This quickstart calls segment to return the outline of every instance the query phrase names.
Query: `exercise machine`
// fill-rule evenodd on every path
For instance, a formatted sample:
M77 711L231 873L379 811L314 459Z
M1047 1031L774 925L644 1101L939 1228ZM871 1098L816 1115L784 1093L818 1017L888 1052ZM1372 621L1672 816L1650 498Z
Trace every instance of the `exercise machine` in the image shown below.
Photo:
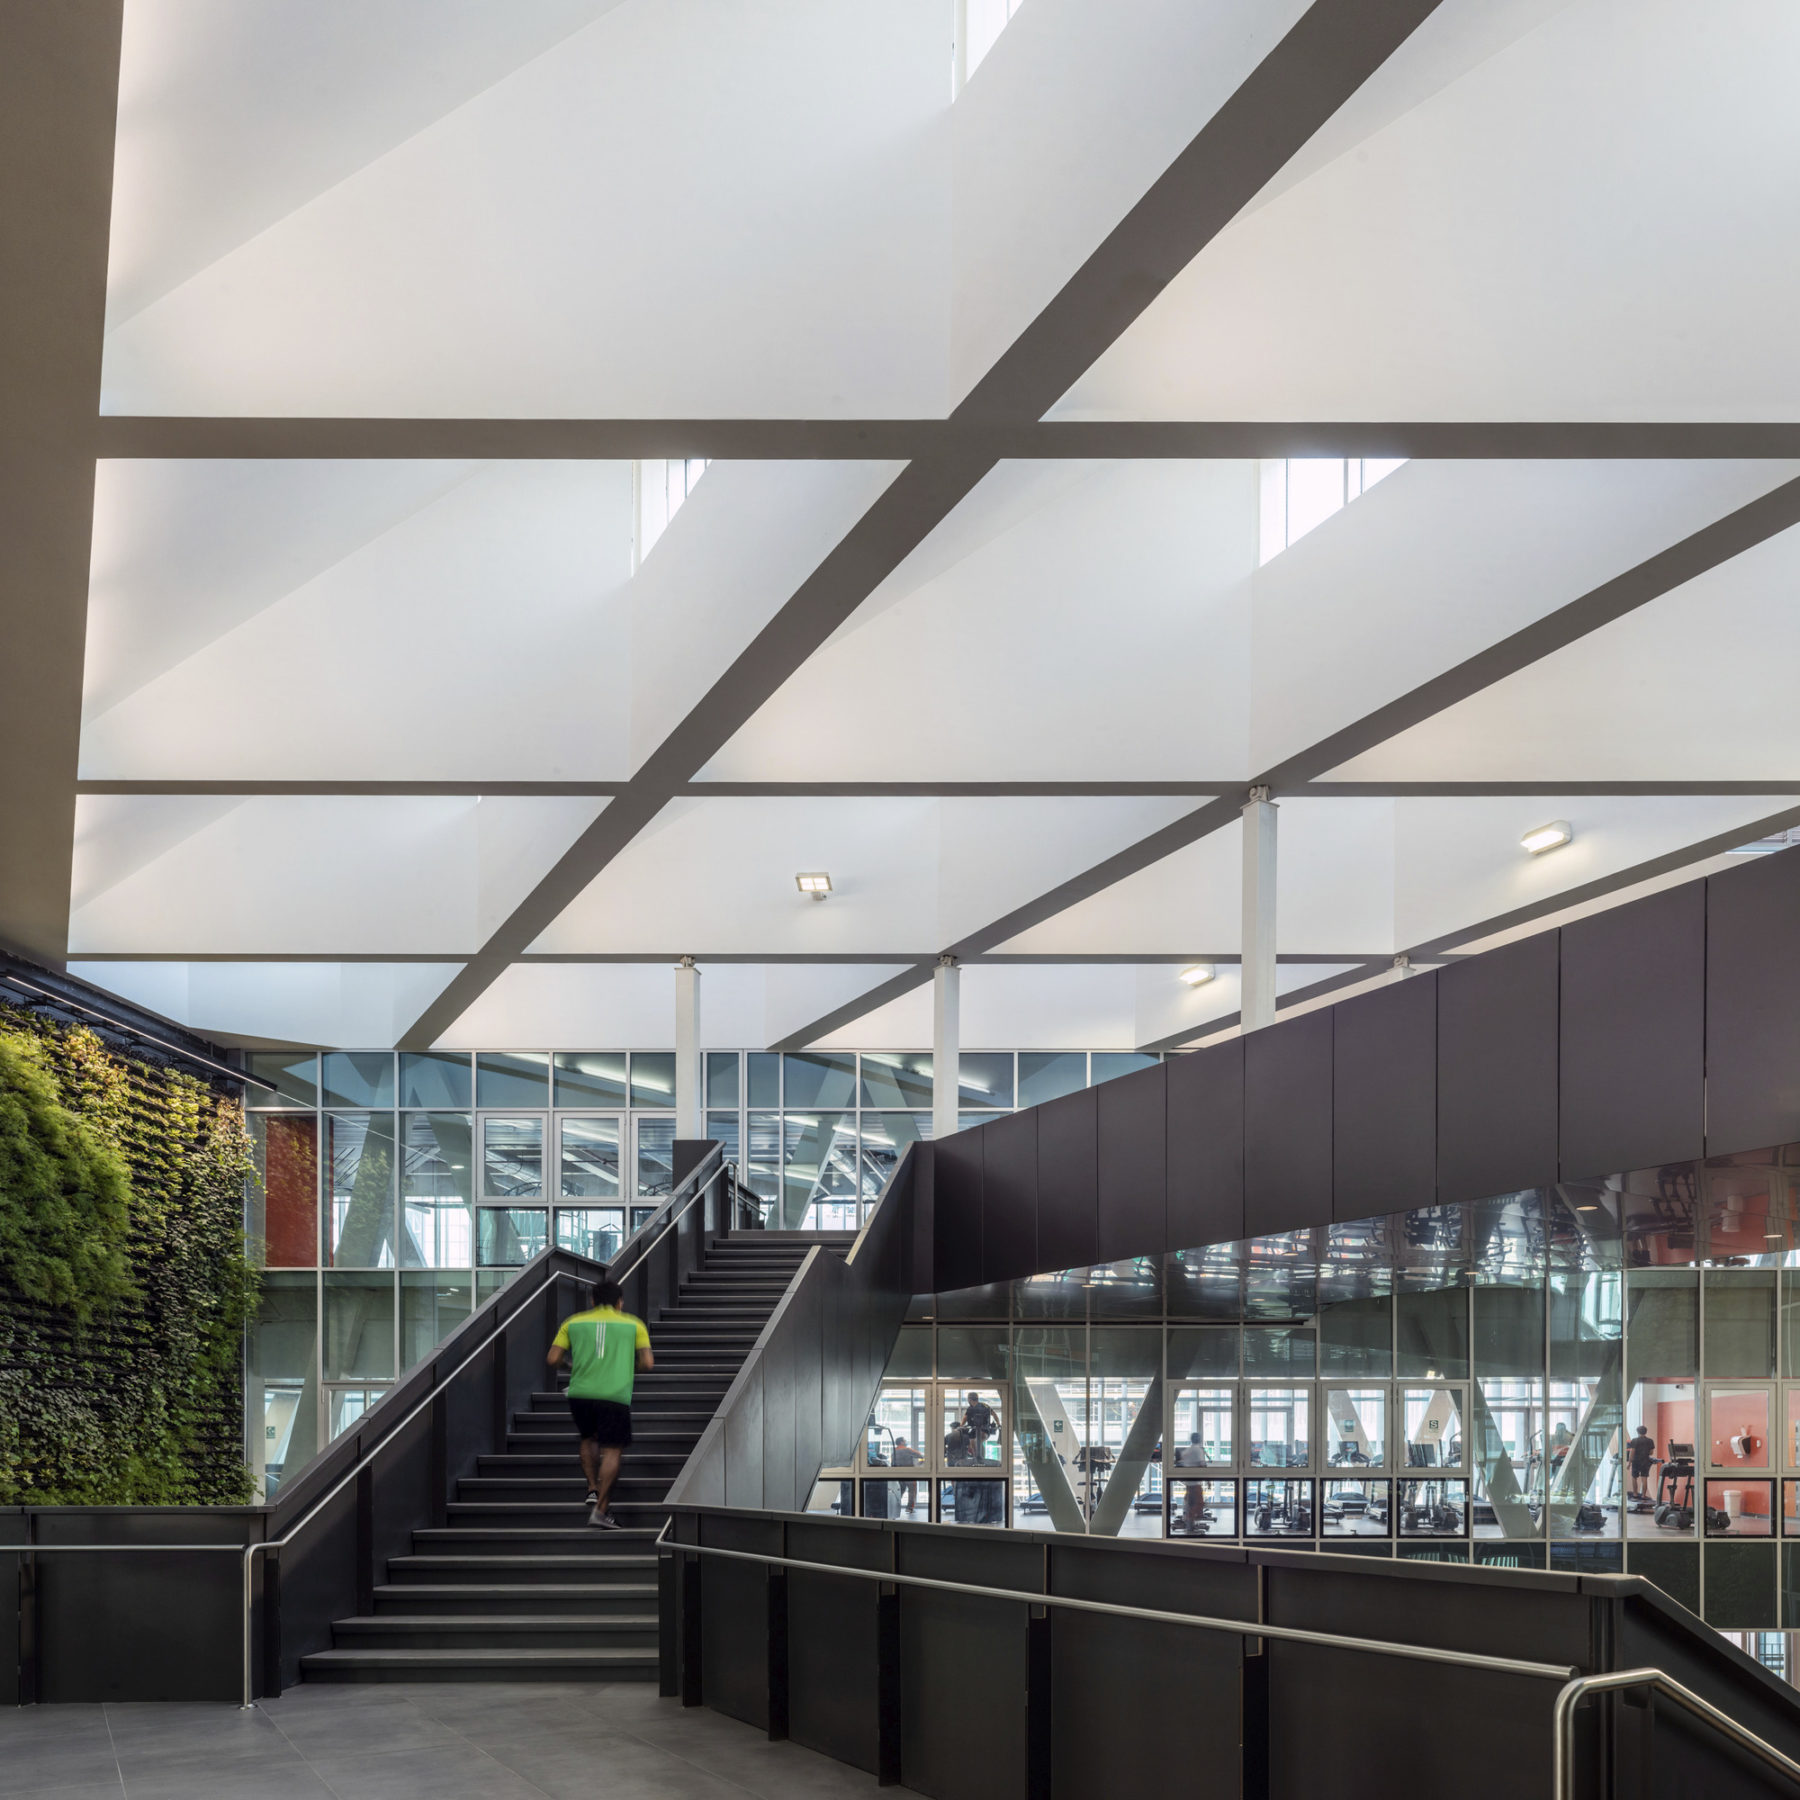
M1656 1526L1683 1531L1691 1530L1694 1522L1694 1486L1695 1470L1694 1445L1670 1441L1668 1459L1664 1462L1659 1477L1653 1516Z

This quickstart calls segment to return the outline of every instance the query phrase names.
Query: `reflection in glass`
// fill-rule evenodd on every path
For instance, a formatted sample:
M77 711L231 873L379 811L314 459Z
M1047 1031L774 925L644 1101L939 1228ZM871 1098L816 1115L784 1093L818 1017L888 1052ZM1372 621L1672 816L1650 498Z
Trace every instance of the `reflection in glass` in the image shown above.
M1654 1368L1669 1376L1695 1376L1698 1372L1698 1301L1697 1274L1690 1270L1631 1269L1626 1272L1626 1332L1634 1368Z
M939 1523L950 1524L1003 1527L1006 1523L1006 1483L1003 1479L984 1478L968 1479L942 1479L938 1484Z
M1194 1377L1235 1378L1239 1372L1240 1334L1237 1327L1173 1327L1167 1333L1168 1372L1171 1379Z
M402 1265L421 1268L468 1267L472 1261L472 1128L468 1113L433 1113L402 1114L404 1136L401 1163Z
M1776 1272L1772 1269L1708 1270L1705 1274L1703 1355L1708 1376L1763 1378L1775 1375L1775 1304Z
M631 1105L635 1107L668 1108L675 1103L675 1055L668 1052L632 1052L630 1064Z
M1098 1085L1115 1078L1155 1066L1161 1059L1154 1054L1131 1052L1093 1052L1091 1058L1091 1084Z
M832 1109L854 1108L856 1101L856 1058L854 1054L807 1053L786 1055L783 1059L785 1082L785 1106L790 1109ZM765 1104L752 1091L752 1104Z
M483 1120L483 1198L494 1199L541 1198L543 1193L543 1154L544 1120L540 1117L511 1118L489 1117Z
M1773 1535L1773 1482L1724 1479L1707 1479L1705 1483L1705 1536L1710 1537L1767 1537Z
M248 1222L249 1236L262 1239L266 1268L312 1268L319 1257L318 1209L319 1203L318 1125L314 1113L297 1114L251 1114L248 1119L256 1168Z
M708 1052L705 1061L705 1102L708 1107L736 1111L741 1099L740 1060L737 1052Z
M333 1440L356 1423L387 1391L387 1384L374 1386L334 1387L328 1390L329 1408L329 1436Z
M554 1058L555 1084L555 1105L560 1108L581 1108L624 1107L627 1102L627 1058L625 1052L560 1052Z
M673 1173L675 1122L673 1115L639 1114L632 1119L636 1141L636 1196L641 1199L655 1199L672 1193L674 1184Z
M1321 1482L1321 1534L1326 1537L1385 1538L1391 1534L1390 1483L1384 1479L1334 1479Z
M472 1279L466 1271L459 1277L436 1273L403 1272L401 1276L401 1331L402 1369L407 1371L433 1352L440 1343L469 1318L472 1310Z
M1343 1301L1322 1307L1317 1319L1319 1374L1326 1376L1386 1377L1392 1373L1391 1333L1393 1328L1392 1297L1382 1294Z
M1403 1479L1398 1482L1398 1526L1401 1537L1440 1536L1461 1536L1465 1533L1468 1508L1468 1483L1462 1479Z
M1546 1472L1542 1452L1544 1401L1542 1381L1517 1376L1480 1376L1472 1395L1474 1443L1475 1485L1471 1517L1472 1532L1479 1537L1535 1538L1541 1535ZM1486 1367L1478 1355L1476 1368Z
M324 1106L354 1109L376 1109L393 1106L395 1101L394 1054L390 1052L329 1052L322 1057L322 1102Z
M557 1243L559 1247L598 1262L609 1263L617 1253L625 1237L624 1209L620 1207L562 1207L556 1210Z
M1244 1370L1246 1376L1269 1376L1292 1379L1312 1376L1315 1370L1316 1348L1314 1330L1282 1324L1278 1326L1246 1326L1243 1335Z
M861 1122L861 1196L866 1203L878 1199L900 1158L911 1144L929 1140L931 1135L931 1113L864 1113Z
M783 1115L784 1141L781 1229L842 1230L857 1226L856 1117L854 1113L787 1113Z
M779 1113L749 1113L748 1118L748 1142L742 1166L744 1184L763 1201L773 1204L780 1199L781 1134ZM778 1217L765 1214L770 1228L777 1228Z
M395 1372L395 1277L389 1273L327 1273L323 1278L323 1373L326 1381L365 1377L392 1378Z
M1176 1390L1170 1438L1174 1450L1170 1462L1174 1470L1220 1466L1229 1468L1233 1460L1233 1428L1234 1386L1184 1387Z
M395 1263L395 1214L396 1154L394 1113L325 1114L326 1149L331 1187L328 1223L328 1263L338 1267L392 1268Z
M1406 1439L1405 1465L1412 1468L1461 1467L1463 1459L1463 1439L1460 1396L1454 1388L1434 1386L1402 1389L1401 1401Z
M621 1122L617 1116L574 1117L566 1115L559 1120L560 1164L560 1195L564 1198L619 1198L621 1191Z
M477 1106L482 1109L543 1108L549 1106L549 1057L541 1053L490 1053L477 1055Z
M959 1106L966 1108L1011 1108L1013 1101L1014 1077L1012 1052L963 1052L959 1059Z
M1248 1437L1248 1463L1251 1467L1304 1469L1310 1466L1310 1388L1253 1386L1248 1389L1247 1433Z
M1013 1501L1015 1522L1024 1527L1084 1532L1086 1471L1080 1453L1086 1416L1086 1328L1037 1326L1019 1330L1014 1351L1013 1409L1014 1425ZM939 1360L943 1369L948 1331L939 1331Z
M1397 1373L1403 1377L1452 1380L1468 1376L1468 1290L1455 1287L1434 1287L1426 1291L1404 1290L1396 1298L1398 1354Z
M318 1104L318 1059L315 1053L282 1051L251 1051L246 1054L245 1066L249 1074L274 1085L276 1091L246 1085L246 1106L252 1108L313 1107Z
M297 1274L273 1272L263 1275L258 1309L249 1327L249 1360L246 1406L252 1422L261 1417L260 1436L252 1424L249 1462L265 1498L314 1457L319 1447L317 1275L310 1271Z
M1037 1053L1021 1051L1017 1057L1018 1102L1019 1108L1028 1108L1083 1089L1088 1081L1086 1052Z
M1238 1535L1237 1502L1237 1483L1231 1480L1190 1478L1172 1474L1169 1483L1168 1536L1173 1537L1201 1537L1230 1538Z
M924 1109L928 1114L932 1104L932 1056L928 1053L865 1053L861 1060L861 1105L865 1108L890 1109Z
M504 1208L484 1206L477 1208L477 1261L484 1267L518 1266L546 1248L547 1212L541 1208Z
M1335 1387L1325 1390L1325 1463L1331 1467L1381 1468L1385 1466L1387 1427L1387 1389L1383 1387Z
M1550 1428L1548 1468L1551 1537L1583 1535L1616 1536L1620 1530L1623 1443L1619 1427L1621 1412L1615 1387L1594 1382L1551 1381L1546 1415Z
M1310 1480L1256 1479L1244 1483L1244 1532L1247 1537L1311 1537L1313 1530L1313 1484Z
M404 1052L400 1059L400 1105L404 1108L434 1108L451 1111L467 1111L471 1105L471 1064L468 1054Z

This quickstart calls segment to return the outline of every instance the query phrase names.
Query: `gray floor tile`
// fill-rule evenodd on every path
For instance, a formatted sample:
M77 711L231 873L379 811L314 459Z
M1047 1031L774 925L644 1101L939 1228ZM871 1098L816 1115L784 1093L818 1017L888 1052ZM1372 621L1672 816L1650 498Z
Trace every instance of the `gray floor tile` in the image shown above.
M73 1743L61 1741L53 1735L35 1734L8 1739L0 1750L0 1796L12 1796L45 1786L95 1784L117 1780L117 1763L109 1740L84 1737Z
M15 1794L8 1792L8 1800L122 1800L123 1789L116 1775L110 1781L99 1783L84 1783L72 1786L61 1785L20 1790Z
M311 1764L340 1800L541 1800L541 1793L524 1779L465 1742L451 1745L357 1757L316 1756Z
M268 1715L288 1741L305 1756L377 1754L395 1750L416 1749L455 1742L456 1735L449 1725L424 1713L405 1698L387 1698L381 1704L361 1703L340 1710L310 1705L290 1711L271 1709Z
M141 1703L109 1706L107 1716L113 1744L121 1762L154 1759L168 1754L192 1756L204 1749L254 1754L270 1752L284 1741L270 1718L259 1711L245 1711L228 1704Z
M161 1760L145 1767L123 1766L125 1800L332 1800L331 1792L319 1775L300 1757L291 1754L259 1761L209 1757Z
M491 1754L553 1800L691 1800L744 1800L745 1789L673 1754L640 1742L608 1744L603 1754L582 1747L514 1745L500 1747Z
M106 1742L107 1732L104 1706L95 1704L83 1704L0 1707L0 1747L20 1739L48 1736L70 1741L93 1735Z

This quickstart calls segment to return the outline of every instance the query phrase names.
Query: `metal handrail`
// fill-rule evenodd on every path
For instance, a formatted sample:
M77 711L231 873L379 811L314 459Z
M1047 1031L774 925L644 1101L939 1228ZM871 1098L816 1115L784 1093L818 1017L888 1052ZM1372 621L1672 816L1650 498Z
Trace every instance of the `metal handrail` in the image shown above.
M1664 1695L1695 1716L1710 1724L1729 1740L1796 1784L1800 1784L1800 1764L1659 1669L1645 1668L1575 1677L1558 1692L1553 1715L1553 1800L1573 1800L1575 1788L1573 1717L1576 1706L1589 1694L1644 1686Z
M1800 1785L1800 1764L1659 1669L1647 1668L1583 1676L1572 1667L1272 1625L1262 1621L1230 1620L952 1581L667 1540L671 1521L665 1521L653 1547L671 1554L682 1552L798 1569L811 1573L1094 1614L1126 1617L1252 1638L1263 1638L1564 1682L1553 1708L1553 1800L1575 1800L1573 1711L1588 1694L1647 1686L1667 1696L1776 1771Z
M657 1237L622 1271L609 1269L610 1279L621 1284L642 1265L698 1200L702 1198L724 1169L722 1147L716 1144L695 1168L634 1234L634 1238L653 1227L659 1214L672 1205L680 1197L681 1189L691 1182L695 1184L694 1191L679 1212L670 1217ZM709 1171L708 1163L717 1163Z

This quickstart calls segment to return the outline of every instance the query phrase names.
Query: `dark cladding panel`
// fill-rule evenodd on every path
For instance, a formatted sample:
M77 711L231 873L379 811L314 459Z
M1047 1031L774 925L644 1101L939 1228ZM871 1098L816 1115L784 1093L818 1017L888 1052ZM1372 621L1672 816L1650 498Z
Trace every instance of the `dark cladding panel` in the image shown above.
M1332 1009L1323 1009L1249 1033L1244 1039L1244 1232L1251 1238L1330 1222L1332 1186Z
M1040 1266L1036 1259L1038 1182L1037 1113L1030 1109L995 1119L982 1127L982 1283L993 1283L1037 1272Z
M934 1229L935 1274L933 1290L946 1293L981 1283L982 1149L983 1127L949 1135L935 1144Z
M1233 1039L1170 1058L1165 1064L1168 1106L1167 1170L1169 1243L1172 1249L1235 1241L1243 1236L1243 1039Z
M1166 1199L1166 1073L1163 1064L1108 1081L1097 1087L1098 1168L1098 1256L1100 1261L1157 1254L1168 1248Z
M1438 1197L1442 1203L1457 1203L1554 1182L1558 1176L1558 932L1548 931L1441 969L1438 975Z
M1436 1191L1436 974L1425 971L1336 1005L1333 1050L1333 1220L1353 1220L1433 1205Z
M1746 861L1746 866L1707 879L1706 1149L1709 1155L1729 1154L1800 1139L1800 852L1790 850Z
M1097 1090L1090 1088L1046 1103L1035 1109L1038 1117L1038 1259L1044 1271L1087 1266L1097 1261Z
M1704 1148L1705 883L1691 882L1564 926L1561 931L1560 1164L1563 1177L1580 1179L1700 1158Z

